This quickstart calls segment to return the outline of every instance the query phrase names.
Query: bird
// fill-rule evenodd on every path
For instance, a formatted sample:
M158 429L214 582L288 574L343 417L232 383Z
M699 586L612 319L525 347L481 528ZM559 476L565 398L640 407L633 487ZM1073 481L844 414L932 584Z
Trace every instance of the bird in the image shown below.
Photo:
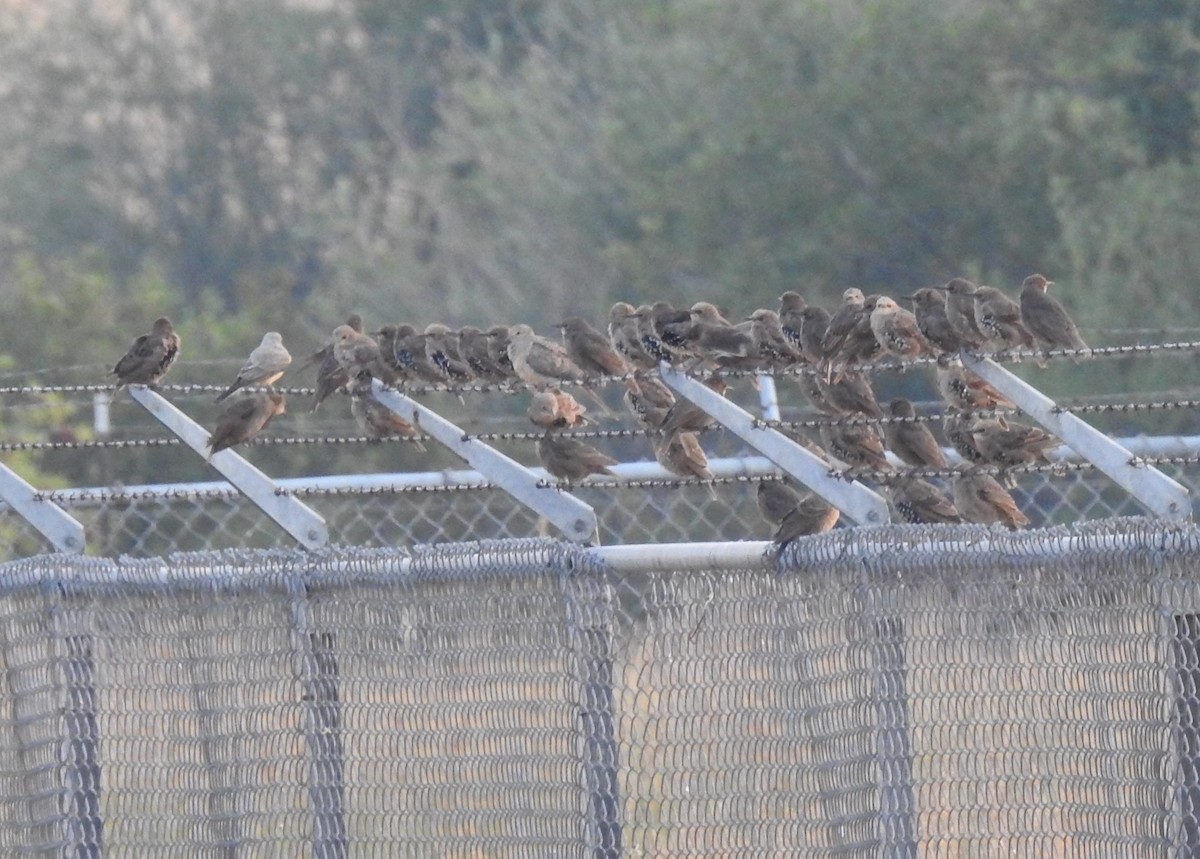
M640 318L636 309L628 302L617 302L610 308L608 331L610 343L616 352L622 356L637 370L654 370L659 362L642 345L639 327Z
M425 333L416 331L415 327L409 324L402 324L395 327L392 339L392 357L390 363L396 367L398 373L406 377L429 384L436 385L446 384L449 380L447 372L430 356Z
M971 429L972 436L983 461L1006 468L1036 463L1047 464L1052 463L1047 452L1061 446L1062 442L1052 434L1039 428L1009 421L1001 416L977 420Z
M976 471L962 470L951 479L952 501L963 519L967 521L986 525L1000 522L1010 529L1015 530L1029 525L1030 521L1020 509L1010 493L991 475Z
M763 369L785 369L805 359L800 349L797 342L793 342L784 330L778 313L772 309L762 308L753 312L747 319L749 333L755 347L755 351Z
M840 511L812 493L801 494L783 482L774 480L763 480L758 483L756 498L760 512L767 521L777 527L772 539L778 548L782 548L800 536L820 533L831 530L840 518Z
M442 372L449 381L462 383L472 380L475 374L468 363L460 355L457 335L448 326L435 322L427 325L423 332L425 340L426 355Z
M665 416L660 428L664 435L670 435L681 432L697 432L713 426L716 422L706 411L688 400L677 400ZM724 378L715 372L703 383L717 394L724 396L728 387Z
M883 436L876 427L865 424L833 424L820 427L822 444L829 457L847 466L845 476L850 479L866 471L890 471L891 466L886 457Z
M845 370L836 378L830 381L818 376L818 382L822 396L827 404L839 414L860 414L875 418L881 418L885 415L877 400L867 375L860 371Z
M946 468L948 463L944 452L929 428L927 423L911 420L916 414L913 404L905 398L895 398L889 404L890 415L901 420L888 422L884 426L885 438L889 449L901 460L911 466L929 468Z
M937 390L948 407L970 411L983 409L1014 408L1014 404L996 388L965 368L958 356L944 353L938 357L935 373L935 379Z
M269 386L281 378L285 370L292 362L292 356L284 346L280 332L271 331L264 334L259 345L252 350L247 360L238 373L234 382L216 398L215 402L221 402L241 387L253 385Z
M563 344L570 359L586 373L594 377L624 377L626 388L637 391L637 381L631 375L632 367L613 347L609 339L580 316L567 316L558 326L562 332Z
M658 430L677 401L670 389L657 378L649 376L640 380L638 391L626 390L624 397L625 403L632 413L651 431Z
M981 418L959 410L951 408L943 416L943 433L951 447L960 455L965 462L978 465L985 464L985 460L977 445L974 435L974 430Z
M537 453L542 464L548 473L569 485L574 482L595 474L616 476L608 467L617 464L616 460L593 447L576 439L560 436L552 430L548 430L537 442Z
M332 340L323 347L308 357L300 369L302 369L313 363L317 363L317 377L311 413L316 413L321 403L336 391L349 385L350 377L335 358ZM350 314L345 324L355 332L362 333L363 329L362 317L358 314Z
M986 338L977 325L975 317L975 294L978 287L966 278L957 277L950 280L942 289L947 293L945 301L946 316L954 332L960 340L963 348L971 350L979 349L984 343Z
M841 304L831 315L822 339L821 349L823 358L826 362L831 361L841 350L846 339L854 329L858 322L865 304L865 297L860 289L851 287L844 291Z
M1040 274L1034 274L1024 278L1019 295L1020 314L1022 322L1038 343L1049 349L1056 348L1082 350L1088 349L1076 326L1060 303L1048 294L1048 289L1053 283Z
M885 296L877 297L874 308L870 317L870 327L880 347L887 353L900 358L912 358L928 354L936 354L936 350L920 330L915 314L901 307L892 299Z
M527 416L534 425L543 429L556 429L579 426L589 422L585 415L586 409L570 394L557 389L534 392L527 410Z
M244 394L229 402L221 412L207 443L209 451L206 461L210 461L213 455L232 446L250 441L266 428L274 417L286 413L285 397L274 391L261 391Z
M950 500L945 497L939 489L927 481L913 477L905 477L895 482L889 489L893 506L904 521L915 524L936 524L961 523L962 519L960 512Z
M824 356L822 346L823 339L827 331L830 320L830 314L824 309L814 305L809 305L800 312L802 323L799 333L800 337L800 348L807 361L815 366L821 363Z
M507 381L510 377L510 371L496 357L491 347L491 335L474 326L462 326L458 332L458 350L460 355L478 378L484 381L498 384Z
M986 339L986 345L998 352L1022 346L1032 348L1034 344L1033 336L1022 324L1020 306L998 289L988 286L979 286L973 296L975 303L975 320L978 328Z
M910 298L913 303L918 329L932 345L943 352L957 352L969 346L950 321L947 311L947 300L941 289L934 287L924 287L916 291Z
M650 305L640 305L635 311L638 341L643 352L651 358L655 367L661 362L672 363L676 358L675 352L663 342L656 323L656 315L665 321L670 320L670 324L675 324L680 312L666 302L660 301Z
M588 379L587 373L572 361L564 346L537 334L527 324L520 324L509 328L508 354L518 376L529 385L539 389L555 387L564 381L583 382Z
M351 412L362 433L373 439L381 439L396 436L402 436L413 440L416 448L424 452L426 450L419 440L420 431L416 425L382 403L377 399L369 379L355 384L351 391Z
M338 364L346 373L352 382L365 377L375 378L387 384L393 383L397 376L396 372L383 361L378 344L371 336L355 331L350 325L340 325L332 331L333 347L333 355Z
M796 350L803 352L802 333L804 322L804 310L809 306L802 295L795 291L790 290L780 294L778 315L783 333L788 339Z
M865 297L862 305L858 310L854 325L841 341L840 345L836 351L827 357L827 378L835 379L851 365L873 363L885 353L872 327L872 315L878 302L883 296L873 294Z
M109 374L117 377L117 388L129 385L153 386L158 384L177 360L182 341L168 317L163 316L155 320L149 333L138 336L126 353L115 365Z
M711 486L711 482L716 478L708 466L708 460L695 432L676 432L661 438L654 446L655 459L670 473L683 477L694 477L710 483L710 496L717 497Z

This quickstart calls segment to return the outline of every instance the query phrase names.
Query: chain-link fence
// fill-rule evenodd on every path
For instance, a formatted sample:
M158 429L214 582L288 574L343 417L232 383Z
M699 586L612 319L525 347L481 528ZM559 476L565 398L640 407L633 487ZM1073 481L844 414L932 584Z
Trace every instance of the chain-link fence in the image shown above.
M1014 533L971 526L895 526L849 529L800 540L776 559L760 556L762 544L723 544L690 556L665 547L586 548L548 540L475 543L418 550L256 551L187 554L139 562L47 554L0 567L0 653L6 687L0 725L0 848L72 856L836 856L1191 856L1200 840L1200 528L1112 518L1103 522Z

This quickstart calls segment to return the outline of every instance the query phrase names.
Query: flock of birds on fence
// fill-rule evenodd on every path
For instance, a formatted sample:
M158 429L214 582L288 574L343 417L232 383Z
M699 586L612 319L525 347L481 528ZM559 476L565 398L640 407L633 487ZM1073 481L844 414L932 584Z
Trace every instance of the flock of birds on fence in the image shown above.
M895 399L884 409L877 401L865 368L882 361L935 356L937 388L946 405L943 427L948 442L964 459L952 476L950 498L931 482L912 475L888 482L891 502L903 520L919 523L976 522L1018 528L1030 524L1008 491L1004 469L1043 461L1060 442L1042 429L1013 422L994 410L1013 406L998 390L964 368L958 352L985 354L1025 348L1088 350L1073 321L1047 290L1052 283L1038 273L1025 278L1016 302L999 290L960 278L915 292L911 312L889 297L848 289L832 314L791 291L781 294L778 309L758 309L736 324L708 301L680 310L663 301L637 307L623 301L612 305L605 332L574 315L560 322L561 342L540 336L529 325L470 327L387 325L368 335L356 314L334 329L330 341L303 364L317 366L313 412L335 391L349 391L353 416L370 437L407 436L418 444L419 428L375 399L371 379L399 388L408 383L443 385L524 383L533 391L527 415L543 431L536 448L545 470L568 485L596 474L608 474L617 460L562 430L588 423L587 409L562 387L573 383L607 413L610 409L589 386L616 378L624 387L624 402L653 438L655 457L666 470L681 477L714 480L697 433L713 425L712 417L691 402L677 399L655 374L662 361L702 377L710 388L723 395L731 372L770 373L806 366L796 377L815 408L828 415L863 419L821 426L821 446L796 438L848 478L892 470L886 450L911 468L949 468L942 446L916 414L909 400ZM223 409L207 443L211 454L254 438L285 410L284 396L270 388L293 362L278 333L268 331L218 401L246 388ZM819 497L777 481L761 481L758 488L758 504L781 546L800 536L832 529L839 511ZM113 367L119 385L158 385L178 357L181 341L170 320L163 316Z

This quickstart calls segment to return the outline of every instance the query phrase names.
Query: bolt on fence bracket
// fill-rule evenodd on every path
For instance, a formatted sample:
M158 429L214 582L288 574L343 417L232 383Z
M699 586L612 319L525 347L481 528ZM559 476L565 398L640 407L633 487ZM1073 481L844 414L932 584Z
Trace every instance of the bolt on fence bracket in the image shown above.
M1152 513L1162 519L1185 520L1191 517L1192 508L1188 490L1176 481L1150 465L1136 462L1136 457L1122 445L1073 414L1059 409L1056 403L1034 387L989 358L976 357L964 352L960 357L966 368L995 387L1033 420L1062 440L1066 445L1124 489Z
M233 450L227 449L212 455L210 464L262 511L302 545L310 550L327 547L329 543L328 530L324 517L293 496L278 494L276 485L272 479ZM131 397L198 454L207 456L208 431L156 392L146 387L131 385L128 389Z
M479 439L470 439L461 428L405 395L382 385L378 380L372 380L373 391L378 401L421 428L437 441L468 463L490 482L527 507L544 517L569 538L582 543L596 543L598 531L597 517L592 507L567 493L555 490L548 491L544 483L529 469Z
M57 552L83 553L85 546L84 526L53 502L39 497L37 489L6 466L0 464L0 498L48 540Z
M762 426L751 414L696 380L664 364L659 367L663 382L702 409L721 424L769 459L790 476L811 489L856 523L864 525L887 524L890 520L889 508L884 498L858 481L849 481L830 475L830 465L774 428Z

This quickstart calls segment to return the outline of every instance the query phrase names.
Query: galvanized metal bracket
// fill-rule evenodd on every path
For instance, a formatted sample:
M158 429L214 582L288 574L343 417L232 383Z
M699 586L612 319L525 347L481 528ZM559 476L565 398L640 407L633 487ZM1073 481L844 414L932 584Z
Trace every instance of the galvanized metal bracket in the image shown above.
M0 464L0 498L50 542L56 552L83 553L85 546L84 526L55 503L40 497L38 490L6 466Z
M751 414L696 380L663 364L659 371L663 382L702 409L725 427L773 462L791 477L808 487L856 523L866 525L876 525L890 522L889 507L883 497L858 481L848 481L831 475L829 464L773 428L763 426Z
M372 383L376 399L388 408L415 424L437 441L468 463L490 482L504 491L516 500L545 518L570 539L587 544L598 542L598 523L594 509L570 494L546 487L544 482L532 471L484 442L468 437L464 430L400 392L384 386L376 379Z
M329 543L328 529L324 518L314 510L293 496L278 493L274 481L233 450L227 449L213 454L209 463L269 517L307 549L314 550L327 547ZM129 391L134 400L201 456L206 456L210 432L149 387L130 385Z
M1123 488L1148 510L1163 519L1184 520L1191 518L1192 508L1188 490L1176 481L1150 465L1141 461L1125 447L1073 414L1060 409L1055 402L1035 388L991 359L973 356L963 352L961 359L965 367L996 388L1032 419L1055 435L1074 451Z

